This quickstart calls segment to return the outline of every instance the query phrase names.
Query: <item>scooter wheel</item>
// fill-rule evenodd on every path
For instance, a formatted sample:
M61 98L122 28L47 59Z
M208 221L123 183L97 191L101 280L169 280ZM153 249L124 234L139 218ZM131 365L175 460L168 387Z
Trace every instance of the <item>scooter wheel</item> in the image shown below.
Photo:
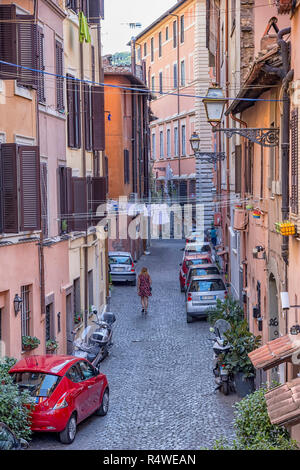
M223 382L222 385L222 391L224 395L228 395L229 393L229 386L228 382Z

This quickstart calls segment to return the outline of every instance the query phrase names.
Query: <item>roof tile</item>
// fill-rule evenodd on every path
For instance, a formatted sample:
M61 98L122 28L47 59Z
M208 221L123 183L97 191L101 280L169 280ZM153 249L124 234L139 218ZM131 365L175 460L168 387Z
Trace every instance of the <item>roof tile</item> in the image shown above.
M296 352L300 350L300 334L296 335L286 335L276 339L269 342L257 349L253 351L248 355L253 364L255 368L267 370L281 363L290 361L291 356Z

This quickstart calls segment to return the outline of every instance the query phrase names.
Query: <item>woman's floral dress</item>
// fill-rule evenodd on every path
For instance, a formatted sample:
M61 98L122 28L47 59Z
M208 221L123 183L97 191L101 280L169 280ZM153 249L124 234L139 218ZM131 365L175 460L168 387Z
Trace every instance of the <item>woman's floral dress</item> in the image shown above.
M140 274L139 277L139 284L138 295L142 297L148 297L152 295L151 293L150 276L145 276L147 275Z

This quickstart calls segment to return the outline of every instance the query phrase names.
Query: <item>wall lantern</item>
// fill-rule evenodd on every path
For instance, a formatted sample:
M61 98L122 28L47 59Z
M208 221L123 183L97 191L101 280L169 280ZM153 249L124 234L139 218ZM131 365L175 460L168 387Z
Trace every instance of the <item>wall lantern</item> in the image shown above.
M227 103L227 99L224 96L222 88L215 83L208 88L206 96L202 101L204 105L208 122L212 125L216 125L220 123L222 119L223 114L225 105Z
M205 161L210 163L214 163L214 165L217 161L224 160L225 158L225 152L200 152L200 139L199 135L195 132L194 131L190 138L190 141L191 147L194 153L195 157L201 161Z
M21 306L23 301L21 297L17 294L16 293L13 303L14 303L14 308L15 314L16 316L21 309Z
M200 148L200 139L199 135L195 132L194 131L191 137L190 136L190 141L191 147L194 153L199 152Z

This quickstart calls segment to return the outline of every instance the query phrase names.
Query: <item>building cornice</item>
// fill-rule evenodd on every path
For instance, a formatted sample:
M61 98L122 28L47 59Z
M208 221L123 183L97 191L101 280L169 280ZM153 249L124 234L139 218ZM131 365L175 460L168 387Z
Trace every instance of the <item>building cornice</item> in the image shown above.
M67 16L66 12L56 3L52 0L41 0L45 3L63 19L65 19Z

